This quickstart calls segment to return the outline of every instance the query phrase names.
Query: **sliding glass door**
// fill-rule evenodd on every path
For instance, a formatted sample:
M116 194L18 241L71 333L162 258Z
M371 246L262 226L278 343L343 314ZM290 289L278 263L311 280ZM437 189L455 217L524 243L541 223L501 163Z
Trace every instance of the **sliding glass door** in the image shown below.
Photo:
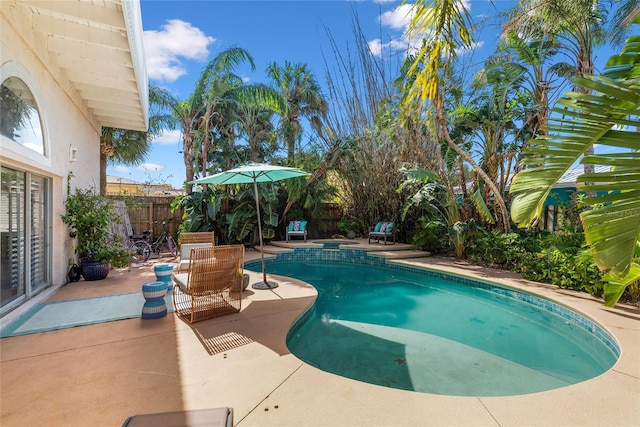
M48 204L50 180L38 175L1 166L0 201L0 275L1 279L0 290L0 312L19 303L22 299L28 298L40 289L48 285L50 278L49 268L50 252L50 216Z

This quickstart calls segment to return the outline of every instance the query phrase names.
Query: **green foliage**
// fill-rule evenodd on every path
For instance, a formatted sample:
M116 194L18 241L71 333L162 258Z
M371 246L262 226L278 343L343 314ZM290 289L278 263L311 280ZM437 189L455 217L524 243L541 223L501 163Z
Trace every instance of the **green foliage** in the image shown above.
M337 224L338 228L342 233L347 234L352 231L359 235L363 233L365 228L363 221L358 218L350 216L343 216Z
M602 76L587 75L573 80L579 91L565 94L557 103L546 127L548 133L531 141L522 163L528 167L515 176L509 191L514 195L511 212L513 220L523 226L528 225L539 216L549 193L568 168L577 160L586 165L603 165L601 171L583 174L577 178L581 190L592 193L584 202L594 208L580 213L586 240L592 250L594 261L607 275L609 289L605 293L605 305L614 306L626 286L640 278L640 265L637 261L637 245L640 238L640 177L638 170L640 135L636 130L640 108L640 60L640 36L629 37L621 53L610 58ZM590 154L595 144L605 146L601 154ZM640 17L636 17L633 23L640 24Z
M228 196L217 189L213 191L212 187L209 187L203 191L176 197L172 203L172 209L182 208L184 213L183 216L183 221L180 227L180 232L216 231L219 236L220 229L217 225L221 223L221 211L223 202Z
M227 239L231 242L241 242L253 247L260 243L259 235L258 218L256 208L255 198L252 186L246 186L239 187L239 191L235 194L232 212L226 215L225 219L227 226ZM278 215L275 210L275 205L277 200L278 186L273 184L265 183L261 183L258 187L260 206L262 233L263 239L272 239L275 235L275 229L278 223Z
M478 230L466 247L469 259L473 262L501 268L521 273L525 279L551 284L564 288L587 292L595 296L601 296L603 291L603 275L597 268L589 251L581 249L584 244L584 235L579 231L571 232L568 228L555 234L535 231L522 231L505 234L495 231Z
M580 291L585 291L595 296L601 296L604 284L603 275L598 269L588 251L582 251L575 254L567 253L557 249L542 249L540 252L523 257L520 266L520 271L525 279L553 284L563 288L567 288Z
M480 262L491 266L495 266L510 270L517 270L523 259L530 255L531 251L539 248L540 242L534 238L527 239L515 232L507 233L502 233L498 231L488 231L483 229L477 230L474 234L473 239L469 239L469 243L466 248L469 259L474 262Z
M447 227L445 223L439 220L430 220L426 217L420 217L416 225L416 230L413 239L413 245L418 248L435 254L445 252L449 247L449 240Z
M70 181L73 175L69 174L67 181L67 198L65 202L66 211L62 216L62 221L69 227L71 236L77 238L78 243L74 251L81 256L111 264L117 268L129 266L130 260L130 253L124 242L115 236L111 236L110 227L111 222L119 222L120 218L114 213L112 201L96 192L94 188L76 189L74 193L71 192Z
M128 267L131 262L131 253L129 249L125 244L125 243L120 236L111 236L114 240L107 245L100 246L88 253L88 258L99 260L106 263L107 262L111 264L115 268L121 268Z

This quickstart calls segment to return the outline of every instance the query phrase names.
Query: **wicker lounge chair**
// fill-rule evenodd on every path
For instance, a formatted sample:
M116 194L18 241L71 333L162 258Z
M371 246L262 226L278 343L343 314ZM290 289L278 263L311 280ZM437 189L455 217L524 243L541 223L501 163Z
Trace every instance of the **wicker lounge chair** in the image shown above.
M385 246L389 237L391 237L394 245L396 241L396 225L392 222L378 222L375 227L370 227L370 231L368 237L368 242L370 245L372 237L378 241L383 238Z
M174 274L174 282L173 301L176 314L188 322L191 323L226 314L238 312L241 310L244 245L222 245L203 248L195 248L191 250L189 272Z
M299 237L303 237L306 243L307 237L307 228L306 230L307 221L291 221L288 226L286 232L286 241L289 241L291 237L297 236Z

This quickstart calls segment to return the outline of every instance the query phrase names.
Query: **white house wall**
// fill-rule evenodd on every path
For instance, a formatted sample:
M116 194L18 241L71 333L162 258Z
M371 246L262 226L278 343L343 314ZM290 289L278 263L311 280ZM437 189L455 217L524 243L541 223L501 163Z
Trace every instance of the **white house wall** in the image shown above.
M69 172L73 172L72 186L85 188L89 186L99 187L99 128L95 123L91 123L76 105L78 100L72 100L24 42L22 38L6 20L2 14L0 24L1 41L0 46L0 82L5 80L9 75L24 74L20 76L31 89L38 103L44 135L46 152L44 157L0 135L0 164L51 178L52 182L51 196L52 228L51 242L52 248L51 270L52 286L66 283L67 261L72 254L71 243L67 229L60 219L65 209L63 201L66 195L66 179ZM77 161L70 161L70 146L77 148Z

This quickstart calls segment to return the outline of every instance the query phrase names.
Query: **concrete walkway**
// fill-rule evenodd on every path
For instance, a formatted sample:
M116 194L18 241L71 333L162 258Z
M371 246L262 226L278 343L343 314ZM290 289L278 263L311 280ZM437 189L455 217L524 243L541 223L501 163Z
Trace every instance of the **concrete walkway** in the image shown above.
M495 281L532 292L573 308L600 323L617 339L622 349L622 356L613 368L597 378L557 390L520 396L502 397L453 397L397 390L359 382L324 372L304 363L288 352L285 341L286 334L294 319L315 300L315 288L292 279L273 276L282 286L273 290L247 290L240 313L189 325L171 315L155 320L132 319L1 339L0 426L119 426L132 414L233 406L236 425L243 426L524 426L640 426L640 309L623 305L610 309L588 295L526 281L514 274L441 259L426 257L387 261L412 264ZM152 265L112 271L107 279L99 282L79 282L66 285L53 295L50 300L73 299L138 291L143 283L155 277ZM247 260L259 257L259 253L247 250ZM260 274L251 272L251 281L259 281Z

